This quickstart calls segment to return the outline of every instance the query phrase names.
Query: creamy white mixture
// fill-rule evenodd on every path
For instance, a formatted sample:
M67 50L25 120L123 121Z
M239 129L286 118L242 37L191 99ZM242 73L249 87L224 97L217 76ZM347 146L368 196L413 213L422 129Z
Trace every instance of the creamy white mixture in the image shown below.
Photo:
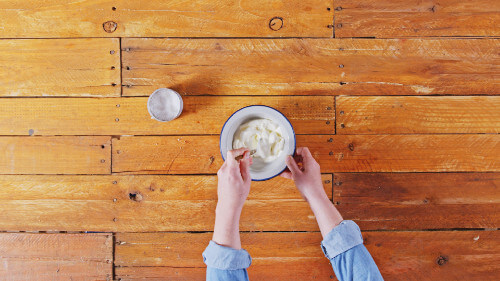
M244 147L256 151L253 155L254 158L259 158L266 163L271 162L280 156L284 149L285 141L282 128L277 124L271 120L267 119L255 119L240 125L233 138L233 149L236 149Z

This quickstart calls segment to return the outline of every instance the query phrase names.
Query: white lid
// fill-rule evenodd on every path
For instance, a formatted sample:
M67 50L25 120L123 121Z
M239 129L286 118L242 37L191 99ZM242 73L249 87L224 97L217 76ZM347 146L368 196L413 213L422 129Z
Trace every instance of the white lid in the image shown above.
M147 105L148 111L153 119L164 122L166 121L170 121L178 117L181 113L183 109L183 103L182 98L176 91L166 88L161 88L154 91L150 96L148 100Z

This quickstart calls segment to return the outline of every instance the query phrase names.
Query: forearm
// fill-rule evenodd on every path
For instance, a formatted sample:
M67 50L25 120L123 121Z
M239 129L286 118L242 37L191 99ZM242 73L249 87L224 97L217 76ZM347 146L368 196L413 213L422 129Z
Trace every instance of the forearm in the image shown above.
M307 199L313 212L315 216L323 238L325 238L329 232L343 220L342 216L329 199L324 191L322 194L316 195L312 197Z
M222 206L218 204L216 208L216 216L213 236L212 240L218 244L223 246L230 247L234 249L241 249L241 243L239 229L239 222L241 211L241 209L232 210L234 208L229 208Z

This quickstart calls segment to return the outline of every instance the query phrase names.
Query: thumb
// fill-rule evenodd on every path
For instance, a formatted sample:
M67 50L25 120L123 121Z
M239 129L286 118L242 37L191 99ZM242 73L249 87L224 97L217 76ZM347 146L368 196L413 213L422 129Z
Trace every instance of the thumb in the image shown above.
M292 156L288 156L286 159L286 162L287 166L291 172L293 176L297 175L302 172L295 161Z
M240 165L241 175L244 182L247 182L251 180L250 171L250 162L251 160L248 152L246 152L243 159L241 160L240 161Z

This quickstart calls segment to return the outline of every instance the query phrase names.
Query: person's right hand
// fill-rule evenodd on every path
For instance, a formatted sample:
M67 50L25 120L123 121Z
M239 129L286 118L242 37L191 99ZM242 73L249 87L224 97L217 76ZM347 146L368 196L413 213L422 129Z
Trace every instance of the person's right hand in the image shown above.
M288 171L283 172L281 176L289 179L293 179L298 189L304 198L305 199L310 202L314 199L321 199L326 196L323 186L321 177L320 166L313 157L307 147L299 147L296 151L296 157L288 156L286 160Z

